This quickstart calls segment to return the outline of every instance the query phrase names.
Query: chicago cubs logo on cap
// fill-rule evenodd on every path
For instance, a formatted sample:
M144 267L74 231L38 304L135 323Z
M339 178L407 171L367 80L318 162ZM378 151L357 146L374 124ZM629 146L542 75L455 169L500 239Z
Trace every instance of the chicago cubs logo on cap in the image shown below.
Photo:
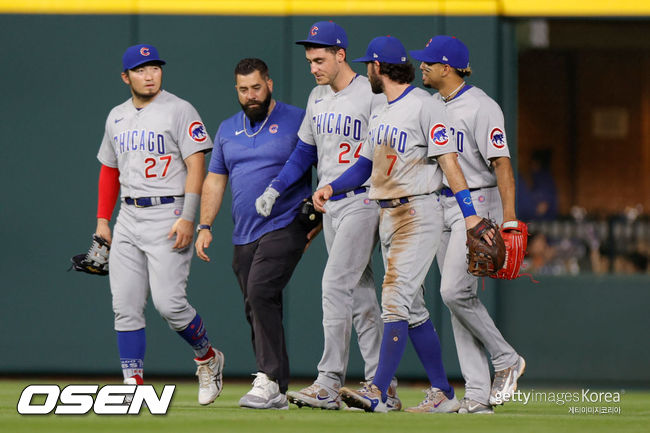
M201 143L207 140L208 135L205 130L203 123L199 121L194 121L189 125L188 133L191 139L196 142Z
M269 126L269 132L272 134L274 134L278 132L278 124L273 124Z
M431 138L436 145L442 146L447 144L449 140L448 137L446 127L444 124L436 124L431 128L430 135Z
M491 132L490 133L489 138L492 145L498 149L502 149L506 145L506 141L504 132L499 128L493 128Z
M314 36L318 33L319 28L317 26L313 26L310 31L310 33L313 37Z
M140 50L140 54L143 56L148 56L150 55L150 51L148 47L142 47Z

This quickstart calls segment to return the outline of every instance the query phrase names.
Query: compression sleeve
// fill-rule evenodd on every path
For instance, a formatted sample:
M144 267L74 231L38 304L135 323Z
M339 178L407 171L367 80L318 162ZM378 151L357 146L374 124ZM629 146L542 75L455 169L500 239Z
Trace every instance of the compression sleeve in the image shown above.
M352 190L361 185L370 177L372 170L372 161L362 156L360 156L356 163L348 169L330 184L335 194L338 193Z
M299 139L297 145L293 152L276 178L272 180L269 186L273 188L281 194L284 190L297 181L310 169L312 165L317 163L318 159L316 146L308 144Z
M116 203L120 188L119 177L119 169L102 165L101 168L99 177L98 194L97 218L103 218L110 220Z

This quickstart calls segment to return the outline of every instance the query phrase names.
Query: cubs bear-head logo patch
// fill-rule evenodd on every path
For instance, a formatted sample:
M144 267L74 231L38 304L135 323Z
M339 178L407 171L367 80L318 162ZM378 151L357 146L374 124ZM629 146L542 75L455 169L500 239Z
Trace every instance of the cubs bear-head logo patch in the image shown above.
M208 136L205 130L203 123L199 121L194 121L189 125L188 133L191 139L196 142L201 143L207 140Z
M433 126L430 131L430 136L433 141L436 145L443 146L447 144L449 140L447 133L446 126L440 123Z
M315 36L318 32L319 28L317 26L313 26L310 31L310 35L313 36Z
M150 54L150 49L147 47L142 47L140 50L140 54L143 56L149 56Z
M273 124L269 126L269 132L272 134L274 134L278 132L278 124Z
M504 132L499 128L493 128L490 133L489 138L492 145L498 149L502 149L506 145L506 141Z

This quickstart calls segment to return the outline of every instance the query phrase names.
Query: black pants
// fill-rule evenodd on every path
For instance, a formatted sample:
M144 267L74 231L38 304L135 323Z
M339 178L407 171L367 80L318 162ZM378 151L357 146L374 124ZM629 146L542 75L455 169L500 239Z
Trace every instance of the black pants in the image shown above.
M246 317L251 327L252 342L258 369L273 379L278 381L280 392L286 393L289 381L289 364L282 321L283 310L282 291L289 281L306 245L308 229L297 219L286 227L268 233L252 243L241 245L235 245L232 265L244 297L244 304Z

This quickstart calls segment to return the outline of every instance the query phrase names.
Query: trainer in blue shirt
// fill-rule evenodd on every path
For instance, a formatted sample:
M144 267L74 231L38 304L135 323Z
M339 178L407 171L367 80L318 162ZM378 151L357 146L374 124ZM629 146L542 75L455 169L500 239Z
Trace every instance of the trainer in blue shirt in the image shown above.
M210 228L221 206L228 179L231 185L234 228L232 239L234 245L233 268L244 296L245 313L252 330L252 340L258 371L251 390L240 399L239 406L262 409L285 409L289 407L286 395L289 379L289 365L282 322L282 293L309 241L320 231L297 217L304 198L311 196L311 170L307 172L282 192L270 216L265 219L256 212L255 201L263 192L272 179L276 177L295 148L298 140L297 133L305 113L302 109L275 101L272 97L273 83L269 76L267 65L260 59L248 58L240 61L235 69L236 88L242 111L222 122L214 139L214 146L207 176L203 184L200 222L195 246L198 257L205 261L210 261L205 251L212 241Z

